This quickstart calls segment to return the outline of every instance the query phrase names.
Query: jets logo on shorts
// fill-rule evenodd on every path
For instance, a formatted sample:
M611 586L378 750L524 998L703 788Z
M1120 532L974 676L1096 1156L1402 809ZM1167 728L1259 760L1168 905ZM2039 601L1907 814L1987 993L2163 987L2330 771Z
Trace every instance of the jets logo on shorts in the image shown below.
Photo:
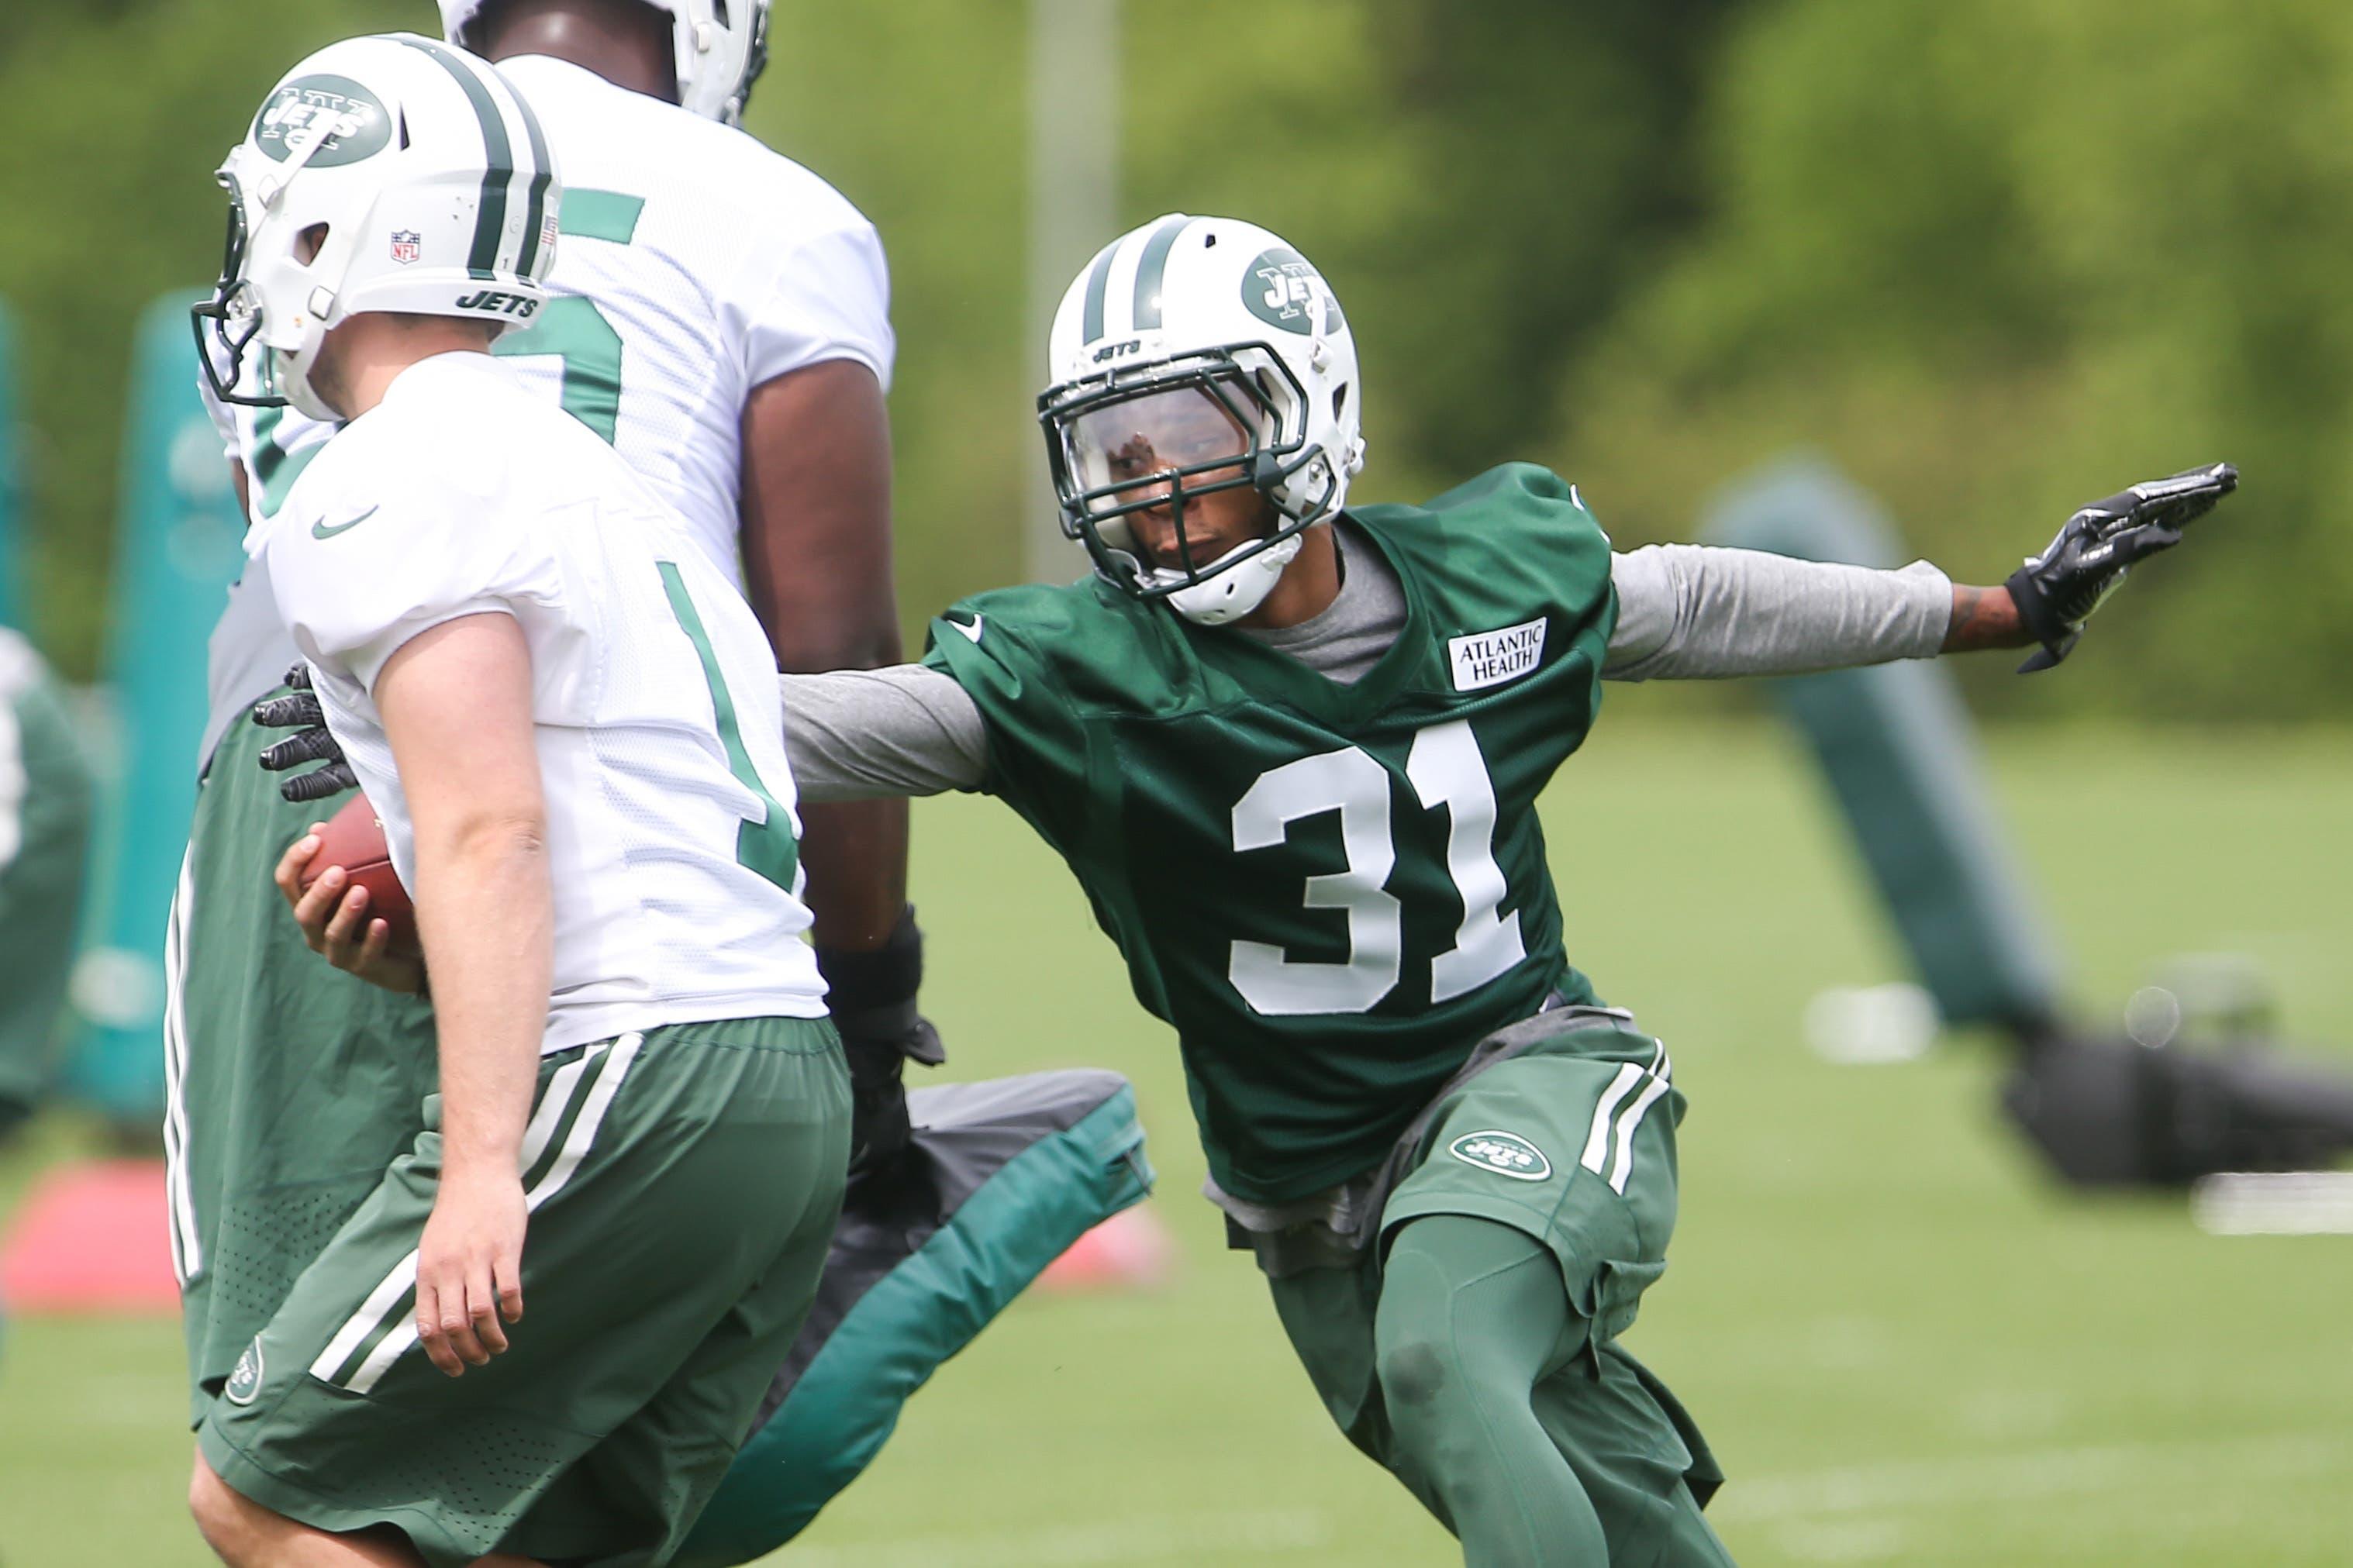
M241 1405L249 1405L258 1394L264 1373L264 1363L258 1334L241 1354L225 1385L224 1395L230 1403Z
M1465 1134L1450 1143L1449 1153L1466 1163L1509 1178L1533 1182L1547 1179L1552 1169L1546 1157L1528 1141L1507 1131L1489 1131Z

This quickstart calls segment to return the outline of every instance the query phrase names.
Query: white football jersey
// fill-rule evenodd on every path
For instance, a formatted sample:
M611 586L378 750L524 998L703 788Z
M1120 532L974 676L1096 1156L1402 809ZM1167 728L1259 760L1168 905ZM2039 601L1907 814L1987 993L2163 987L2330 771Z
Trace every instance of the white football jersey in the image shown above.
M555 916L554 988L544 1044L550 1051L661 1024L762 1016L822 1016L824 985L802 934L811 919L798 900L796 805L770 646L734 584L709 561L681 519L602 440L523 386L513 370L480 354L450 353L402 372L381 404L321 451L259 536L259 552L296 646L312 667L328 721L384 823L396 871L415 888L414 833L404 791L371 692L386 660L409 639L447 620L484 612L513 615L530 646L536 745L545 796Z
M888 388L894 353L885 257L872 225L825 181L741 132L622 88L567 62L534 55L498 65L532 106L563 163L565 185L549 305L496 345L529 385L609 443L664 503L681 516L711 563L740 587L741 418L746 398L763 383L814 363L846 359L868 365ZM274 626L268 579L248 574L214 637L206 758L226 725L273 684L293 658L291 646ZM289 409L223 408L206 394L230 458L244 468L256 522L275 515L296 479L336 429Z

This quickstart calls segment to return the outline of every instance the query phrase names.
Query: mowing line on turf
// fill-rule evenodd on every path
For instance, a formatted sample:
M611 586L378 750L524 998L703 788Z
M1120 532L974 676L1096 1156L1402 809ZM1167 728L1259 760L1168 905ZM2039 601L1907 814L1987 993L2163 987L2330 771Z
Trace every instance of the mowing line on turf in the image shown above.
M2259 1473L2268 1478L2340 1471L2353 1455L2353 1441L2337 1431L2212 1440L2051 1448L1971 1458L1907 1461L1730 1482L1708 1511L1718 1521L1741 1523L1977 1504L2212 1480L2218 1469Z
M797 1568L934 1568L951 1562L960 1568L1082 1568L1085 1565L1159 1562L1209 1563L1224 1553L1306 1551L1329 1544L1332 1531L1322 1514L1311 1509L1158 1516L1060 1525L1043 1531L873 1538L836 1547L792 1545L783 1552Z

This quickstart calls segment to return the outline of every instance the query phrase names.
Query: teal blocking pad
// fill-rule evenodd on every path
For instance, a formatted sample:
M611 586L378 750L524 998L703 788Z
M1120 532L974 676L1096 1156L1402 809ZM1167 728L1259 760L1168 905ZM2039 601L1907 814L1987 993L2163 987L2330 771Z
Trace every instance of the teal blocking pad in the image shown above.
M834 1328L770 1419L751 1436L673 1563L675 1568L730 1568L774 1551L804 1530L831 1499L865 1469L893 1432L903 1403L1088 1229L1147 1196L1153 1181L1132 1088L1122 1082L1116 1091L1071 1126L1042 1136L996 1171L922 1246L869 1289Z

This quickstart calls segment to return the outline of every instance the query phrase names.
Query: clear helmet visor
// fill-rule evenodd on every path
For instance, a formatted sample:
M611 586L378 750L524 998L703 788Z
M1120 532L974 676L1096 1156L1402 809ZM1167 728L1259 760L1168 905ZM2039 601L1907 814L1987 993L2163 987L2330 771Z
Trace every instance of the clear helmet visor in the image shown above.
M1065 428L1069 467L1087 511L1099 515L1112 513L1181 487L1192 491L1245 480L1259 442L1254 407L1212 384L1194 382L1105 403L1079 414Z

